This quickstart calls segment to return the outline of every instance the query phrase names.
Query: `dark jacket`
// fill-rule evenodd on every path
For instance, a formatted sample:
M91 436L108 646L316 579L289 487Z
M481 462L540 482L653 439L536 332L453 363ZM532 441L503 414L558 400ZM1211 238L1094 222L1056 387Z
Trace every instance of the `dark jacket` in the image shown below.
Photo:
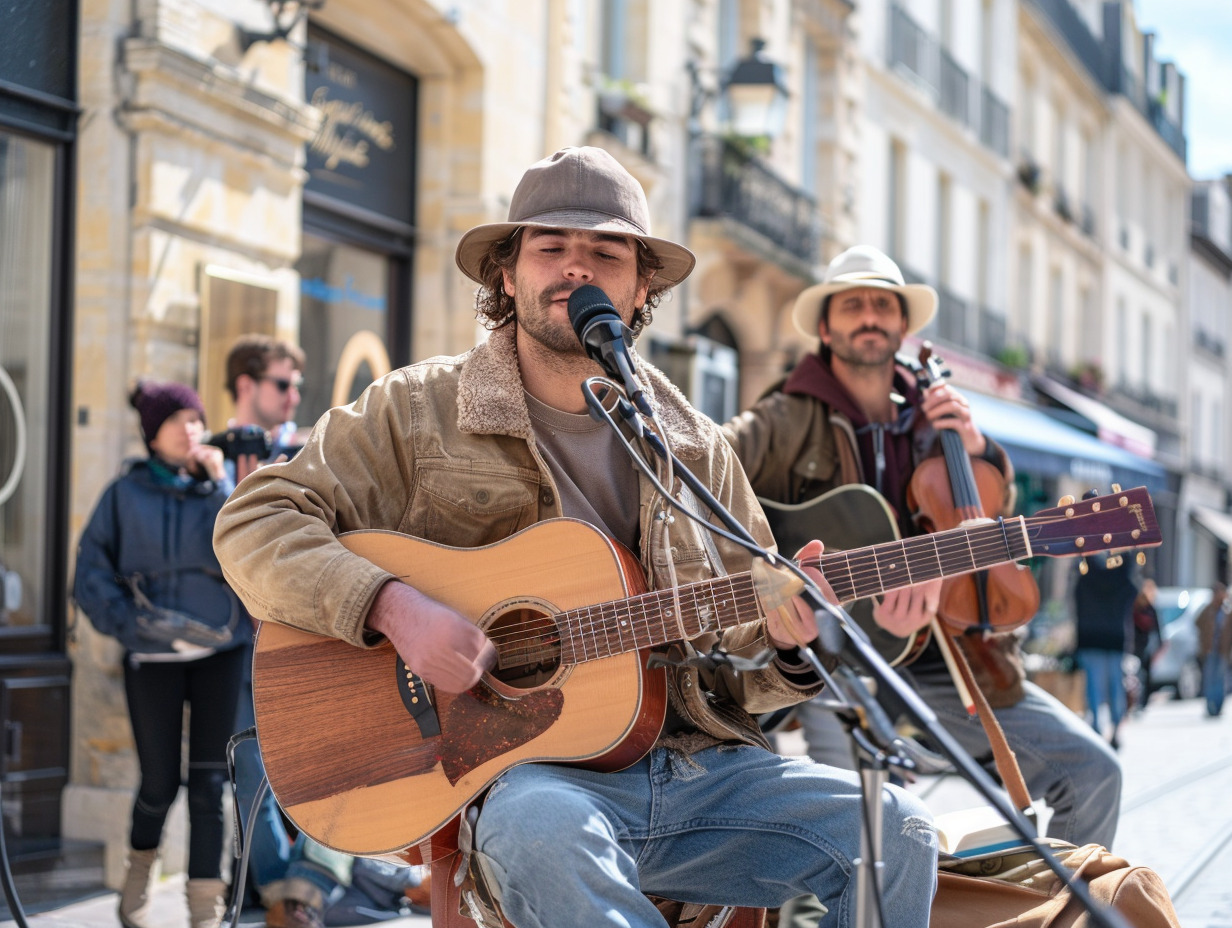
M1124 652L1132 649L1132 610L1138 591L1132 576L1132 561L1123 561L1118 567L1106 568L1104 558L1089 558L1087 573L1078 577L1075 588L1075 605L1077 621L1076 647L1080 650L1087 649Z
M143 653L173 653L172 644L143 635L137 624L138 608L129 582L139 575L141 592L155 605L183 612L208 625L231 630L230 639L215 650L225 650L245 643L251 636L251 625L241 614L238 601L225 582L211 543L215 519L232 488L230 483L178 478L156 462L136 461L105 489L80 540L77 555L73 597L96 630L120 641L127 650Z
M1224 597L1213 596L1211 601L1198 616L1196 623L1199 638L1198 649L1198 659L1204 661L1211 652L1216 640L1216 628L1220 629L1218 654L1226 661L1232 660L1232 618L1229 614L1232 610L1232 599L1225 593Z

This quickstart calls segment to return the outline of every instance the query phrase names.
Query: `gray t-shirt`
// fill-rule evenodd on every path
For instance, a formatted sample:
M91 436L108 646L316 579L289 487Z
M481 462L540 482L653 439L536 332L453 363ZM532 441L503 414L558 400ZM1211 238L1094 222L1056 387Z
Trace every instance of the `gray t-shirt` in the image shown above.
M585 414L563 412L543 403L527 393L525 397L538 445L556 483L564 515L593 525L634 552L638 552L639 510L639 487L635 466L610 426Z

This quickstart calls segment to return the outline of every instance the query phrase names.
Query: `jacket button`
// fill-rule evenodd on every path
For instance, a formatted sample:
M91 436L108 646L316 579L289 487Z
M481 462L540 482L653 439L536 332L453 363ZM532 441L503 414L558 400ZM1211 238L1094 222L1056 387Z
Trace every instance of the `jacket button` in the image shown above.
M543 504L549 506L553 504L554 500L554 494L549 490L544 490L542 494L542 500Z
M490 496L489 491L485 489L482 489L476 492L475 497L476 501L481 504L485 504L489 502Z

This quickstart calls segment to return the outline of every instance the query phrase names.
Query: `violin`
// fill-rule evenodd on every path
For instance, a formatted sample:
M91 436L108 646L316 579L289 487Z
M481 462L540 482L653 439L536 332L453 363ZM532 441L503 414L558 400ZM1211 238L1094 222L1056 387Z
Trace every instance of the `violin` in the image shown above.
M970 458L957 431L950 429L938 429L943 456L926 458L915 470L907 488L907 502L919 526L928 533L956 528L978 520L988 520L987 512L999 513L1002 505L1004 480L1001 471L989 461ZM974 631L1008 631L1026 624L1037 613L1041 595L1032 571L1011 561L979 572L946 578L942 584L937 617L951 635ZM920 352L916 376L923 391L941 382L950 374L926 342Z

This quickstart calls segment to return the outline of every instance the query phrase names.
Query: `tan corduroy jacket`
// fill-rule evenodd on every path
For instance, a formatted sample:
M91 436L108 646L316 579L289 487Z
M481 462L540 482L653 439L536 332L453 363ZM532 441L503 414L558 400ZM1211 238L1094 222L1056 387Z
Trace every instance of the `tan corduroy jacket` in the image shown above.
M363 624L378 589L393 576L347 549L334 536L357 528L390 530L454 547L470 548L495 543L537 522L562 515L554 481L536 446L517 364L513 326L494 331L486 342L459 357L432 359L395 371L375 382L353 405L331 409L317 424L303 449L290 462L262 467L239 486L216 521L215 546L226 577L255 616L369 647L380 641ZM700 741L765 742L751 715L793 704L817 694L821 685L798 686L782 672L797 669L775 660L763 669L738 674L726 667L680 668L670 672L672 704L704 734ZM769 529L737 459L715 424L692 408L661 373L643 364L642 375L676 455L765 546L772 544ZM748 569L751 559L743 549L721 538L714 539L723 564L715 565L701 527L677 514L670 527L670 551L680 584ZM664 504L649 481L640 475L641 559L652 589L665 589L668 551L664 541ZM747 658L767 648L764 619L720 632L724 649ZM675 657L708 652L720 636L705 634L688 646L671 646Z

